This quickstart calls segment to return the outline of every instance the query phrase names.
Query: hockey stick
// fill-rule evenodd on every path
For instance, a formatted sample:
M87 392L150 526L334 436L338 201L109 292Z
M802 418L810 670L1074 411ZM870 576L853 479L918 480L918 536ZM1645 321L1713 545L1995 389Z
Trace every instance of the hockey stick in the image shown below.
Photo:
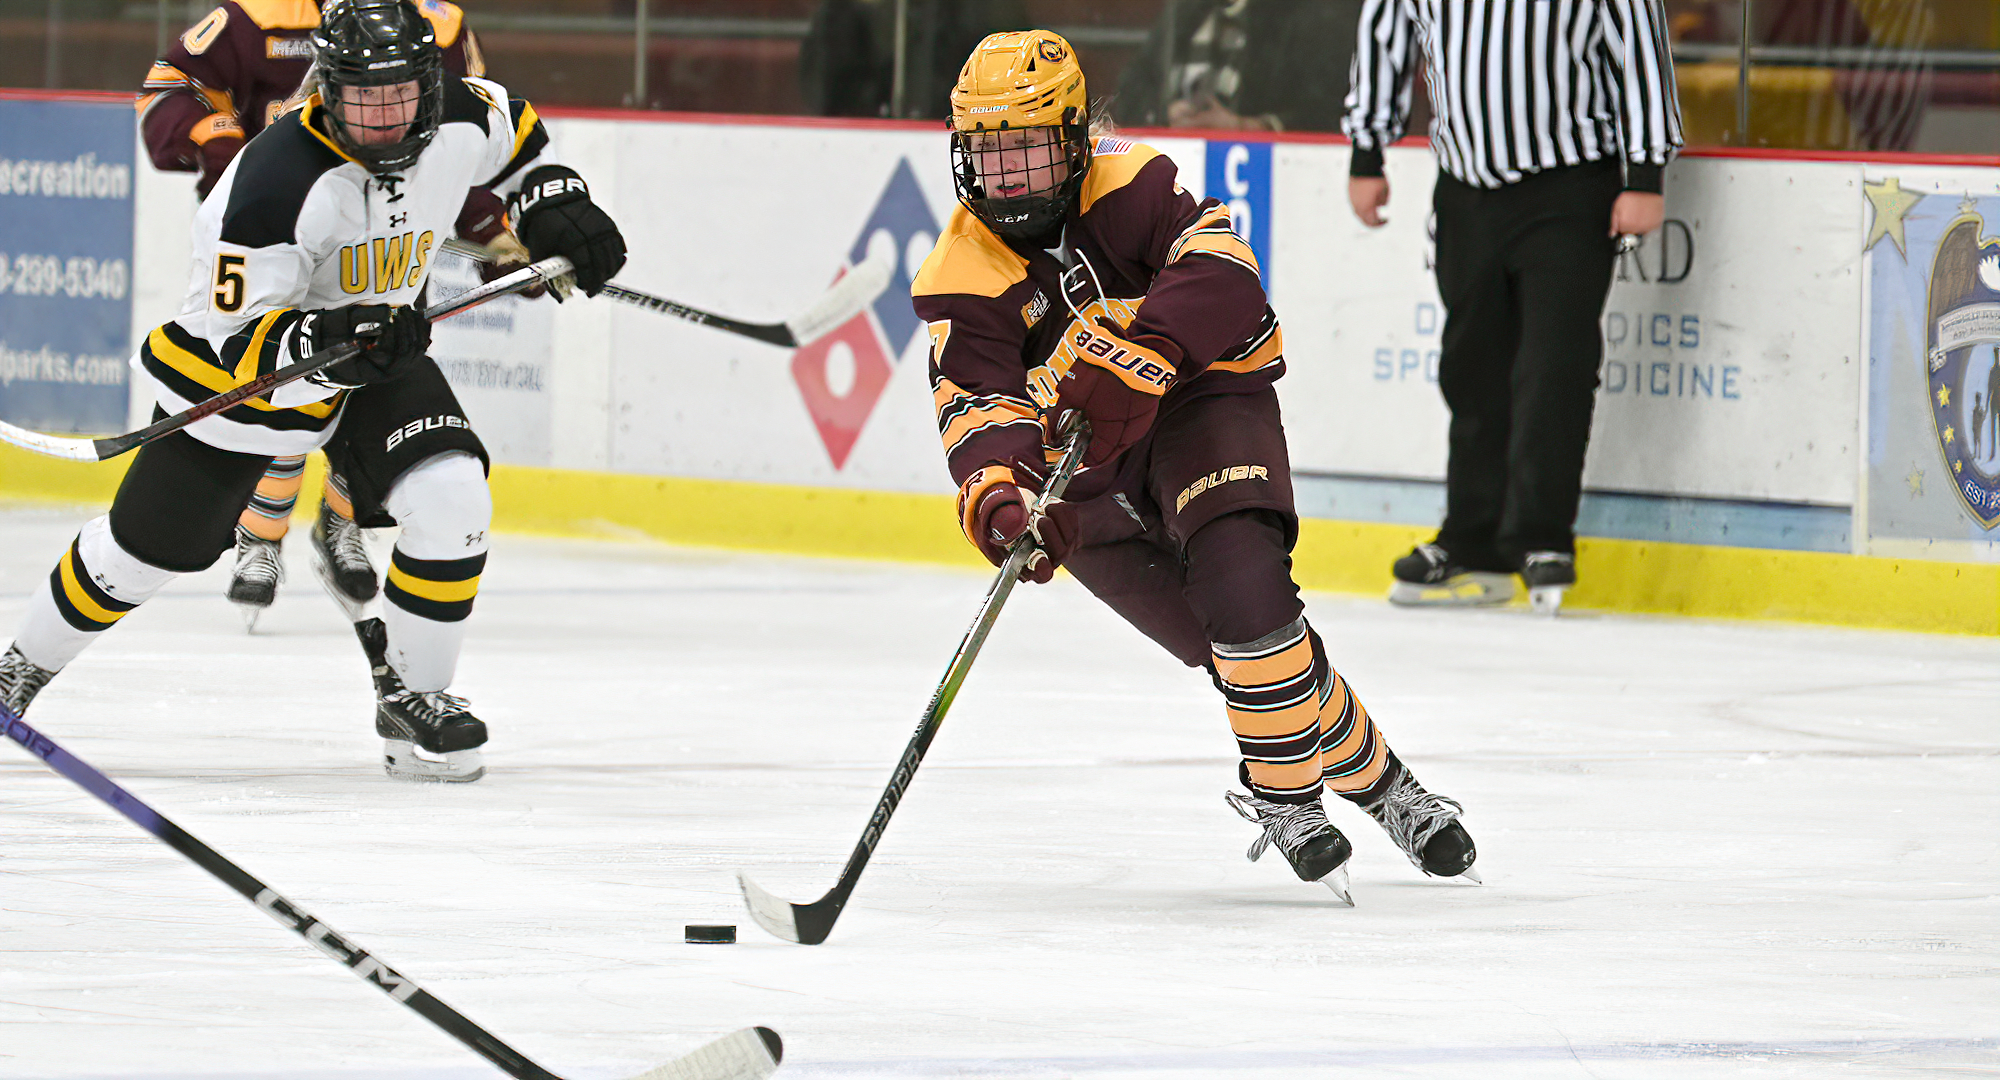
M279 923L518 1080L561 1080L339 933L172 822L92 766L74 756L0 704L0 724L6 736L247 899ZM783 1055L780 1037L767 1027L745 1028L636 1076L630 1080L760 1080L774 1072Z
M1015 541L902 756L859 841L833 887L819 900L809 904L792 904L764 890L739 871L738 882L754 921L777 937L797 943L815 945L826 940L923 759L1002 608L1035 548L1031 528ZM1039 519L1045 505L1060 498L1084 455L1089 439L1088 427L1077 422L1045 493L1036 502L1030 522Z
M139 430L125 434L92 439L56 436L35 432L0 421L0 440L44 455L75 461L94 462L116 457L250 399L255 398L349 358L360 351L360 345L349 342L332 348L317 356L279 368ZM572 269L567 259L555 257L523 268L451 299L425 308L425 318L434 322L537 284L545 284Z
M782 347L795 348L811 342L839 327L875 300L888 285L894 268L894 257L867 260L840 278L813 306L797 316L780 323L752 323L730 318L613 283L606 284L598 294L624 303ZM446 240L442 249L484 263L490 256L481 246L456 238Z

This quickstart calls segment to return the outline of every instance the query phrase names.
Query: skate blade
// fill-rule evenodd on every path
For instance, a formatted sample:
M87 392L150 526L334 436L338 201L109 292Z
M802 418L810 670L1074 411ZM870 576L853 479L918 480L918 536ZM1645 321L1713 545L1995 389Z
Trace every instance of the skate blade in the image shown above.
M1553 617L1558 616L1566 586L1542 586L1529 589L1529 600L1531 609L1535 614Z
M380 616L379 594L365 601L357 601L340 589L331 572L331 568L317 546L309 543L308 548L310 564L315 576L326 593L344 613L350 622L359 623Z
M1475 606L1504 604L1513 598L1513 575L1493 572L1468 572L1435 584L1425 584L1397 581L1389 594L1390 602L1404 606Z
M478 748L447 752L438 757L426 756L414 743L396 739L384 739L384 770L392 778L428 782L467 783L479 780L484 775L483 752Z
M1456 879L1467 881L1476 886L1483 885L1483 880L1474 867L1469 867L1456 876Z
M232 601L237 608L244 621L246 633L255 634L257 622L269 605L255 605Z
M1355 906L1351 893L1351 883L1347 867L1344 863L1318 880L1325 885L1342 904L1351 908Z

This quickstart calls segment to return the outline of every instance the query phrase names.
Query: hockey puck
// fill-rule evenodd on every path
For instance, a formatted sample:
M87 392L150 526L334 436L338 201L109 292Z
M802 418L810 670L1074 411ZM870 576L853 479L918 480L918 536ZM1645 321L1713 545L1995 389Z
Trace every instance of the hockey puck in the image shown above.
M684 930L686 943L719 944L736 943L736 927L732 925L685 925Z

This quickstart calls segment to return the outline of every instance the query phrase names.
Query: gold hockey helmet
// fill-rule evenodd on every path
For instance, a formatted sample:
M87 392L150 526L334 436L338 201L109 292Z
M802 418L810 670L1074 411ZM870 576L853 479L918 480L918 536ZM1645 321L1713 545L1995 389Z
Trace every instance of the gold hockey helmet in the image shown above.
M1031 30L990 34L972 51L950 96L954 177L960 201L998 234L1023 239L1042 237L1059 224L1075 200L1090 163L1089 122L1085 76L1068 41L1048 30Z

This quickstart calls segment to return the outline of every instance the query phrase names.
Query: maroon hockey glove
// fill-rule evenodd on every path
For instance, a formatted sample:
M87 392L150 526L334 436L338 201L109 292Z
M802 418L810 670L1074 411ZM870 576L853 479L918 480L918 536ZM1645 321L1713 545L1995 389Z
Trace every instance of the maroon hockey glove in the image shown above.
M591 200L585 182L573 171L561 166L544 166L531 171L508 206L517 233L535 262L558 254L572 261L577 286L592 297L625 265L627 248L614 221Z
M1127 339L1125 331L1109 319L1099 318L1094 326L1072 319L1059 350L1072 356L1074 362L1057 386L1058 406L1054 413L1079 409L1090 423L1091 440L1083 461L1086 468L1095 468L1109 463L1144 437L1153 423L1162 397L1175 379L1179 348L1165 339L1146 335L1143 340Z
M293 342L294 359L305 360L351 340L364 346L361 352L307 377L311 381L336 389L351 389L368 384L392 381L410 372L412 366L428 352L431 325L415 307L366 304L306 313L298 326Z
M960 489L959 503L962 529L983 555L996 567L1004 564L1012 544L1030 529L1030 513L1037 491L1016 481L1016 472L1007 466L991 465L975 472ZM1040 584L1051 580L1055 570L1075 549L1079 532L1076 508L1058 499L1045 504L1043 515L1032 524L1035 549L1021 573L1021 579Z

